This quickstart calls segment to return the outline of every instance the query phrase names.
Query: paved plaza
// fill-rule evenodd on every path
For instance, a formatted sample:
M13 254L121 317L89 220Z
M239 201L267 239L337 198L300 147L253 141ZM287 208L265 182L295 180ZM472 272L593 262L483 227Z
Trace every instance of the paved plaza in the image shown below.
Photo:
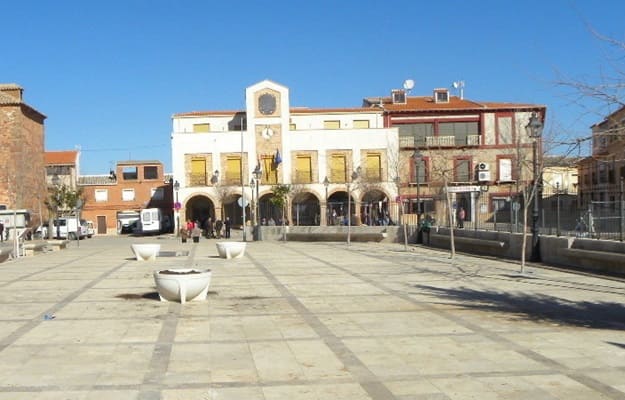
M85 399L273 400L510 399L625 399L625 282L534 267L521 277L517 263L459 255L452 262L446 252L387 243L357 243L249 242L245 258L232 260L219 259L213 240L182 244L170 236L146 238L99 237L71 244L66 250L0 263L0 400ZM153 270L189 266L214 271L207 301L182 304L158 301L152 275ZM134 261L130 243L160 242L164 256L152 262Z

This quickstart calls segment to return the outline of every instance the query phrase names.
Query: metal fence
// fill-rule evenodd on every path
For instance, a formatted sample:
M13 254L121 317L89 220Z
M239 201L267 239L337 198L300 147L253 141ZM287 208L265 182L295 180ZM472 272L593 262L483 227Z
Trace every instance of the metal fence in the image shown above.
M587 204L579 204L577 195L555 191L542 194L537 223L537 227L541 235L571 236L624 241L625 237L625 199L622 193L604 193L602 201L592 201ZM523 231L524 203L522 197L511 197L496 198L483 195L463 203L455 202L451 219L443 200L435 202L437 206L433 212L421 216L435 219L435 225L448 227L452 225L463 229L490 230L517 233ZM527 211L527 225L530 232L533 222L533 205L529 204ZM408 225L415 220L416 215L406 214L403 219ZM464 209L465 217L461 224L458 212L461 205Z

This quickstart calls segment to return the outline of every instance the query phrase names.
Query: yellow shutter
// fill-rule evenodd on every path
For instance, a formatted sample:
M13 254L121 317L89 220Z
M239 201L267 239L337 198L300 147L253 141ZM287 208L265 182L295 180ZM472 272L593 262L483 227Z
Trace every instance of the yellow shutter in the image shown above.
M354 129L367 129L370 127L369 124L369 120L355 120L354 123Z
M311 170L311 156L296 156L296 176L297 182L302 183L309 183L312 181Z
M374 181L381 181L381 165L380 154L367 154L366 159L366 175L367 179Z
M346 160L345 155L340 154L336 154L331 156L330 163L330 181L334 183L340 183L345 182Z
M191 159L191 185L193 186L206 185L206 160L202 158L203 159Z
M210 124L208 123L204 123L200 124L194 124L193 127L193 132L196 133L210 132Z
M340 129L340 121L338 120L328 120L324 121L324 129Z
M229 157L226 161L226 184L241 184L242 180L241 171L241 159L238 157Z

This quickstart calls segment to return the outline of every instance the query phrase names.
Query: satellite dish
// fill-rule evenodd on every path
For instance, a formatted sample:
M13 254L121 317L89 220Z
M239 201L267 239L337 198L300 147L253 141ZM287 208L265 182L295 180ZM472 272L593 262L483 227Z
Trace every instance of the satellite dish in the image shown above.
M453 88L457 89L459 85L458 86L458 81L457 83L456 81L452 83Z
M414 87L415 81L411 79L408 79L404 81L403 86L404 89L410 91L408 90L412 90Z

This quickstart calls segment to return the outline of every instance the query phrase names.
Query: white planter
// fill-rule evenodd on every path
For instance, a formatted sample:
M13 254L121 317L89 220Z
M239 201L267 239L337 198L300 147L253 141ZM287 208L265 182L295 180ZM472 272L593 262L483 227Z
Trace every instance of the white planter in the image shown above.
M184 269L171 269L155 271L153 275L159 295L161 301L175 301L183 304L188 301L201 301L206 299L211 277L211 270L200 270L189 268Z
M246 246L246 242L217 242L216 244L219 256L222 258L230 259L233 258L240 258L244 256Z
M160 250L161 244L132 244L131 246L132 250L136 257L137 261L150 261L155 260Z

